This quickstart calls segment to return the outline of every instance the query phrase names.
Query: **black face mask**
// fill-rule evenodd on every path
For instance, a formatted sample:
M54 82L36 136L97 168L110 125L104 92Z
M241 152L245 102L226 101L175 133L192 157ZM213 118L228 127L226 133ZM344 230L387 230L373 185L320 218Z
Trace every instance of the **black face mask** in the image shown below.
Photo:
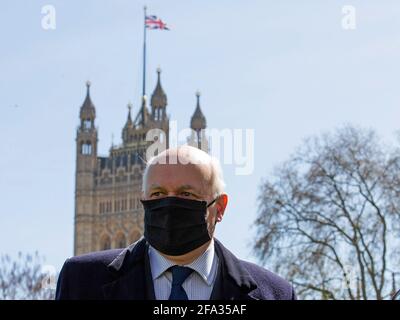
M205 201L200 201L175 197L167 197L163 198L150 200L141 200L145 210L144 223L144 236L151 246L165 254L173 256L182 255L194 250L207 242L211 239L208 232L206 218L207 208L217 200L215 199L209 204Z

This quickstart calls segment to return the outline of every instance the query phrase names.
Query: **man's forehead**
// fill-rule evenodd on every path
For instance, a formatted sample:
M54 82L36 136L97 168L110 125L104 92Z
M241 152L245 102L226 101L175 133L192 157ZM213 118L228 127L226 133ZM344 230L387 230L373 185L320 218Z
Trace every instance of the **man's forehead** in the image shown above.
M179 164L172 164L156 163L149 166L149 173L153 172L157 172L157 174L163 173L188 174L188 173L193 174L198 174L203 176L207 179L209 175L211 170L210 171L210 166L207 164L195 164L191 163L185 164L177 163Z
M149 167L147 174L147 179L149 187L154 184L155 185L163 186L168 185L174 186L176 188L185 186L186 187L190 186L195 189L203 188L210 180L210 168L203 164L154 164Z
M175 188L181 190L196 190L197 192L198 187L188 184L178 184L180 183L176 184ZM165 187L165 185L157 183L151 183L149 186L150 189L164 189Z

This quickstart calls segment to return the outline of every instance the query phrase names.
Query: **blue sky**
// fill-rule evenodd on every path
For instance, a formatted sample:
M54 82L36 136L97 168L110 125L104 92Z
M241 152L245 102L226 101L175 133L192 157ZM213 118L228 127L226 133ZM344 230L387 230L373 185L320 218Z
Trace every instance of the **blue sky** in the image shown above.
M255 129L255 171L249 176L236 176L232 165L223 166L230 200L224 220L217 228L217 237L239 257L253 261L251 247L254 230L250 228L256 216L258 188L263 178L268 177L275 166L288 157L305 137L333 129L345 123L375 128L386 141L393 141L394 133L400 129L400 36L400 3L396 1L254 1L210 0L164 1L95 0L77 1L4 0L1 4L0 17L1 58L0 63L0 200L0 253L27 252L37 250L46 257L47 263L59 267L73 252L75 137L79 111L85 95L85 81L92 81L92 97L97 109L97 125L99 129L99 154L107 154L113 132L116 144L120 142L121 131L126 119L128 101L132 101L136 113L140 103L142 57L143 5L147 4L149 14L156 14L171 26L171 31L150 31L148 35L148 93L155 87L157 66L162 68L162 84L168 96L168 113L182 127L188 125L195 106L195 92L200 89L202 109L211 128ZM57 30L46 31L41 28L41 7L48 4L56 6ZM356 30L344 30L341 26L343 4L356 7Z

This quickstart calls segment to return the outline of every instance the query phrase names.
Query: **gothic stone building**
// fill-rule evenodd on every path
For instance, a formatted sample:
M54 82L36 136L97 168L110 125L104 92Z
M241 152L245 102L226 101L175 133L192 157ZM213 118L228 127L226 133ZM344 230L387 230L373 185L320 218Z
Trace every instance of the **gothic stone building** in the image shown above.
M169 136L169 117L166 112L167 102L167 97L161 85L160 76L161 71L157 69L158 77L157 84L150 101L151 111L146 104L146 97L142 97L142 105L133 121L131 115L131 105L127 105L129 109L127 120L122 131L122 144L118 146L112 146L107 157L98 155L98 133L95 124L96 110L90 96L90 82L87 83L87 94L83 104L80 109L80 124L77 130L76 149L75 223L74 246L74 254L78 255L94 251L124 247L140 238L143 232L143 219L144 213L140 202L142 177L145 166L145 159L146 149L150 143L146 139L146 133L151 129L159 128L165 132L166 145L168 146ZM203 134L206 124L206 120L200 108L199 93L197 93L197 104L191 120L192 135L188 140L190 144L200 147Z

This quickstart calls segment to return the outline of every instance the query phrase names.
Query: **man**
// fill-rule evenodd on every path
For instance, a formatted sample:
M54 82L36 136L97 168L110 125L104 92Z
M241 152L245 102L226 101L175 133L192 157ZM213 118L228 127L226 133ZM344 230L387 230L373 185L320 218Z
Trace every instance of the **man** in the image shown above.
M144 226L144 237L124 250L120 249L110 250L74 257L66 261L59 276L55 299L134 299L145 300L149 299L166 300L202 300L291 299L295 299L294 289L289 283L278 276L254 264L239 260L214 237L215 225L222 221L229 197L224 192L224 184L219 163L205 152L189 146L183 146L175 149L168 149L149 161L143 175L142 202L145 211Z

